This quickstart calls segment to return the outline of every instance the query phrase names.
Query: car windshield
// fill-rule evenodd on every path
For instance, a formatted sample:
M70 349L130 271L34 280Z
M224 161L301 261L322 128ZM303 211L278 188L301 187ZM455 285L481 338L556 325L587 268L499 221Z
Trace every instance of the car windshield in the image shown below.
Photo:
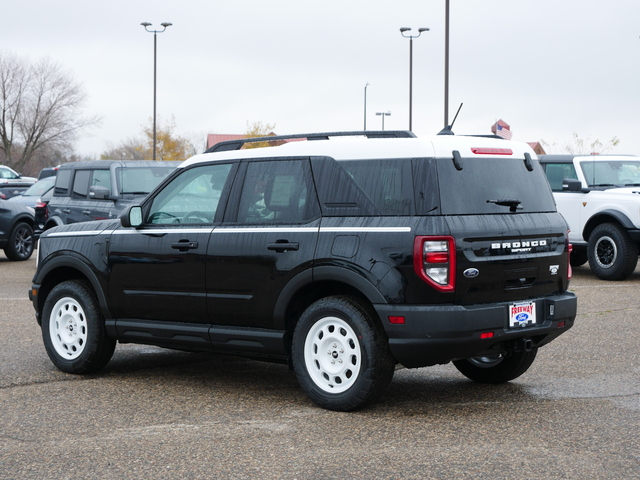
M624 186L635 186L640 185L640 161L636 160L616 160L604 161L603 160L587 160L579 162L589 187Z
M40 196L42 195L52 188L55 182L55 177L48 177L44 179L37 182L26 190L22 195L25 196Z
M117 168L116 173L118 184L118 188L121 194L126 195L145 195L152 191L162 180L175 170L175 166L154 166L152 167L141 167Z

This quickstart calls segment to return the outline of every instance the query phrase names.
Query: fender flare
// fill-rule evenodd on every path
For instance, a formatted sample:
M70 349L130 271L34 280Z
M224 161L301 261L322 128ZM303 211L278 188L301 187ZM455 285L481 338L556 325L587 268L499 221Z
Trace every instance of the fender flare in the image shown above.
M55 270L61 268L70 268L78 271L88 280L97 298L105 319L111 318L108 306L107 298L102 285L95 271L87 266L86 261L83 261L76 252L68 251L57 252L56 256L47 261L38 271L32 282L37 285L42 285L44 279L48 276Z
M599 212L592 216L585 224L583 232L583 238L588 242L589 237L596 226L605 222L597 221L602 217L612 217L626 229L628 230L637 228L632 221L624 214L616 210L608 209Z
M276 328L284 329L286 312L288 306L296 293L306 286L315 282L328 281L334 281L346 284L356 289L366 297L371 304L386 304L387 301L372 282L364 276L355 271L346 269L339 266L322 266L305 270L288 282L281 292L276 302L274 309L274 319Z

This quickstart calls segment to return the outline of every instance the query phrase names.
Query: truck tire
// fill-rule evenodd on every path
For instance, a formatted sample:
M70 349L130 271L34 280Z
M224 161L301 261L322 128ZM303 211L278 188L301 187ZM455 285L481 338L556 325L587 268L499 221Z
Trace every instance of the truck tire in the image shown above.
M588 255L590 268L597 277L604 280L623 280L629 277L636 267L639 252L637 243L633 241L625 230L617 223L604 223L596 227L590 235L588 245Z

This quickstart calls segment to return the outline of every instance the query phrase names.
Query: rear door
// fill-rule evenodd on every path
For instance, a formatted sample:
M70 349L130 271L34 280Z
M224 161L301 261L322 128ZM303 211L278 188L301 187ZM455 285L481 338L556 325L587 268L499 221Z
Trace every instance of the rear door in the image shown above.
M213 231L207 254L207 267L206 271L209 314L213 324L274 328L273 313L275 304L282 290L294 276L311 268L318 235L319 223L319 210L308 159L249 160L244 163L238 177L245 180L234 185L233 206L227 213L224 223Z

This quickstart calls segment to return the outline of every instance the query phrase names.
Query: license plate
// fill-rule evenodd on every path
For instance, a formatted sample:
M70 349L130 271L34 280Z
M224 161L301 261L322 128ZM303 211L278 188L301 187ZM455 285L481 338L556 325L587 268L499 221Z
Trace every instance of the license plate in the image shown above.
M525 327L536 323L536 304L532 302L530 303L518 303L509 305L509 325L511 328L516 327Z

